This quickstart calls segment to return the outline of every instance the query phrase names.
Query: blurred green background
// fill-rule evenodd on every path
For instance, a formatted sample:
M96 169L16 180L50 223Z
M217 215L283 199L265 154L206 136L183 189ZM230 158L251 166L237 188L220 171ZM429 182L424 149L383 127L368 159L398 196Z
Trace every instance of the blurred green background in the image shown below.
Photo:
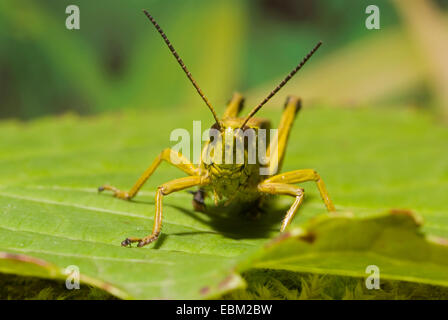
M157 109L196 108L202 103L157 33L141 11L144 7L156 18L206 94L221 113L233 91L237 90L247 95L250 107L260 101L302 58L321 39L325 44L312 60L269 105L279 106L287 95L293 93L304 97L307 105L324 101L336 106L391 105L397 106L410 105L435 110L447 118L448 69L446 59L448 21L447 17L448 1L330 0L173 0L169 1L145 0L120 1L116 0L75 1L55 0L2 0L0 4L0 117L28 119L44 115L71 112L86 114L133 108ZM381 30L367 30L365 26L365 8L372 3L381 9ZM66 8L70 3L80 7L81 30L65 29Z

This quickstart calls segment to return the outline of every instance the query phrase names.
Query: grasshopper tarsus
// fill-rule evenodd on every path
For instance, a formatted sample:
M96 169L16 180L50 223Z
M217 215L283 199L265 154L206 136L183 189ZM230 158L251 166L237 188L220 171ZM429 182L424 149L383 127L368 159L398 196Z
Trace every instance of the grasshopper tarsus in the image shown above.
M113 192L113 196L117 198L127 200L131 200L133 196L132 196L130 192L122 191L112 186L107 185L103 185L103 186L98 187L98 192L100 192L100 193L106 190L111 191Z
M132 247L132 243L138 242L137 243L137 247L142 247L150 243L155 241L158 237L158 232L147 237L141 238L127 238L121 242L121 246L126 247Z

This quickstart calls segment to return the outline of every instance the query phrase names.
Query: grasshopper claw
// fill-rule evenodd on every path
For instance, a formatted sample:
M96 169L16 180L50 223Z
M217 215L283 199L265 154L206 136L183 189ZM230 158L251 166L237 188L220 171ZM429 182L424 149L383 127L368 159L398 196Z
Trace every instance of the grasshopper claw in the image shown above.
M130 246L131 245L131 241L127 238L125 240L121 242L121 246L126 247Z
M134 242L139 241L139 242L142 240L138 239L139 240L127 238L121 242L121 246L126 247L131 247L131 244Z

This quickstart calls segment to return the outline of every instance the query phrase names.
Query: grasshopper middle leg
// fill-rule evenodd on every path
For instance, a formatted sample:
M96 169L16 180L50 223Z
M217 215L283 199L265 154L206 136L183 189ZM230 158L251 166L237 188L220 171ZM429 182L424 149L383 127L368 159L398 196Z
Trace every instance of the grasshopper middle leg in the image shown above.
M330 197L323 181L318 173L312 169L302 169L275 175L265 180L258 185L258 190L265 193L296 196L296 200L287 213L282 223L281 231L284 231L291 221L303 200L303 190L292 184L310 181L315 181L323 201L325 204L328 211L331 212L336 211L335 207Z
M129 191L122 191L112 186L108 185L104 185L98 188L98 191L101 192L105 190L109 190L113 192L115 197L128 200L132 199L138 192L148 179L155 171L162 161L166 161L172 164L186 173L191 176L198 175L199 171L190 161L181 154L168 148L163 150L159 155L140 177L134 185Z
M336 210L334 205L329 195L325 185L321 177L315 170L311 169L302 169L283 173L273 176L263 181L263 183L288 183L293 184L305 182L310 181L314 181L316 184L320 193L322 199L326 206L327 210L331 212Z
M303 189L293 185L284 183L277 183L263 182L258 185L258 189L260 192L277 195L287 195L295 197L295 201L288 211L283 220L280 231L283 232L286 228L291 222L298 209L303 201L304 194Z
M155 213L154 220L153 229L151 234L143 238L127 238L120 244L123 246L129 246L131 243L138 242L138 247L141 247L154 241L157 240L160 234L162 225L162 198L168 194L196 186L200 186L208 184L207 180L200 176L190 176L182 178L173 180L162 185L158 187L155 198Z

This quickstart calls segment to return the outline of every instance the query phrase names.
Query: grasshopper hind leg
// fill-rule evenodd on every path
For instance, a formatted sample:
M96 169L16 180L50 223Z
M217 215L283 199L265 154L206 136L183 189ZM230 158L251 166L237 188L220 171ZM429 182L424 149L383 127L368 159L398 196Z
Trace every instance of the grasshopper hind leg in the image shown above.
M223 119L228 118L233 118L238 117L239 113L242 111L244 104L244 98L242 95L238 93L234 93L232 97L227 106L223 116Z
M293 124L298 112L301 108L301 102L300 98L293 96L289 96L286 101L282 115L280 121L278 128L277 136L278 140L277 148L271 149L270 145L267 152L271 155L271 159L278 159L278 166L272 166L270 171L270 175L276 174L281 168L285 154L287 144L288 140Z

